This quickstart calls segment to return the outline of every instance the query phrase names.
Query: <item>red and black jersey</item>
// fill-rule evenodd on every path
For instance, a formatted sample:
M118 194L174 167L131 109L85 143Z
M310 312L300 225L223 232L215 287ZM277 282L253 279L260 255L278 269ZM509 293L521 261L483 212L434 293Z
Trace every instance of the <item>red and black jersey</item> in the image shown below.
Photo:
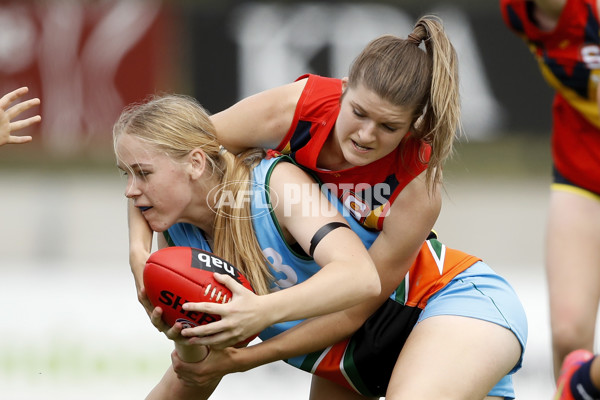
M501 0L500 4L505 24L527 43L538 64L544 78L556 92L553 107L553 124L552 153L555 166L562 175L574 184L596 193L600 193L600 114L597 100L597 88L600 77L600 27L598 19L597 0L567 0L556 27L551 31L543 31L536 24L533 14L535 5L533 1L517 0Z
M304 75L297 79L309 78L296 108L293 122L289 131L276 150L289 155L301 165L315 172L321 181L334 191L344 205L363 226L371 229L382 230L383 221L392 203L404 187L418 175L426 169L431 150L429 145L413 138L408 133L397 149L386 156L365 166L359 166L337 171L323 170L317 167L317 158L327 138L332 132L340 111L340 101L342 93L342 80L322 77L315 75Z

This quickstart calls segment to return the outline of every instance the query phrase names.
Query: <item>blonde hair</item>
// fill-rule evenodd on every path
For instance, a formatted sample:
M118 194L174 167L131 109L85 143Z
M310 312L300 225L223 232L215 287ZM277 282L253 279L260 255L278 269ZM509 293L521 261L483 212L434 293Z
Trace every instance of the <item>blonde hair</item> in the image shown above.
M440 19L433 16L424 16L417 21L412 32L404 39L391 35L384 35L370 42L354 61L350 69L348 86L355 87L362 84L385 100L395 105L414 108L414 116L411 131L412 137L432 144L432 150L426 174L427 183L430 188L442 180L442 165L452 153L454 140L460 127L460 105L457 55L454 48L445 33ZM425 51L419 46L423 41Z
M250 185L250 170L263 158L264 152L259 149L248 150L237 157L223 149L217 141L214 127L206 110L193 98L182 95L165 95L152 97L143 103L130 105L124 110L113 128L113 139L117 158L116 146L117 140L123 133L136 136L165 153L175 161L181 160L194 149L199 148L204 152L211 171L221 184L218 189L226 185L236 199L238 193L247 193ZM268 268L269 264L258 243L253 227L249 202L243 202L242 208L224 201L215 216L213 246L214 253L230 262L246 277L259 295L268 293L272 276Z

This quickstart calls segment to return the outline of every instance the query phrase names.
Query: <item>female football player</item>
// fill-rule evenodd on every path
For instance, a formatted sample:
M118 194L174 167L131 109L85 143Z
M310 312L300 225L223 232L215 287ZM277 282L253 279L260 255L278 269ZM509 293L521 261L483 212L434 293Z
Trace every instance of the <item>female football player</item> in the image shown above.
M311 75L302 77L293 83L254 95L211 117L219 139L228 150L236 154L247 148L258 147L274 149L290 155L296 162L314 171L363 227L382 232L369 251L381 278L382 293L375 301L362 303L352 311L353 316L342 329L348 337L384 302L403 280L438 217L441 206L440 186L442 177L441 166L451 152L455 135L459 125L460 105L456 54L438 18L422 17L406 39L386 35L373 40L354 61L348 79L334 79ZM129 202L130 242L130 263L140 294L142 270L151 248L151 232L138 209ZM228 344L237 343L235 335L229 335ZM216 340L223 340L223 333ZM334 344L339 338L330 339Z
M600 297L600 189L600 114L598 104L598 78L600 74L599 0L501 0L500 4L505 23L526 43L533 54L545 79L555 91L552 109L553 127L551 141L553 168L553 181L551 187L548 220L546 228L545 262L550 304L550 314L554 375L558 378L561 365L569 353L578 349L593 351Z
M510 374L519 368L527 334L525 314L511 286L476 257L447 248L433 237L422 244L405 280L389 294L381 307L374 307L369 318L350 338L345 329L356 323L351 306L361 294L367 303L373 303L365 286L378 286L369 281L370 271L356 233L371 249L384 233L366 229L346 211L346 220L318 212L328 200L318 190L305 193L302 188L314 188L313 180L284 156L260 159L261 152L251 150L236 156L219 147L214 128L203 109L189 98L169 96L127 109L114 127L115 149L120 167L128 174L127 194L154 232L162 232L161 244L206 248L237 265L261 295L256 295L223 277L217 278L233 290L233 301L224 305L207 303L185 304L186 310L219 313L224 318L208 325L186 329L190 335L212 335L207 338L182 339L180 324L169 329L160 323L161 309L152 311L152 322L177 343L177 354L188 360L192 349L204 348L204 339L222 346L257 332L265 342L234 353L213 348L205 361L193 364L202 368L247 368L284 357L291 364L314 373L313 398L333 398L373 397L435 399L441 398L472 399L514 397ZM207 398L227 371L211 372L209 380L186 385L171 367L150 395L150 399ZM219 203L220 198L238 199L249 194L248 201ZM343 214L346 209L333 196L331 200ZM292 319L314 317L303 323ZM229 358L232 362L212 362Z

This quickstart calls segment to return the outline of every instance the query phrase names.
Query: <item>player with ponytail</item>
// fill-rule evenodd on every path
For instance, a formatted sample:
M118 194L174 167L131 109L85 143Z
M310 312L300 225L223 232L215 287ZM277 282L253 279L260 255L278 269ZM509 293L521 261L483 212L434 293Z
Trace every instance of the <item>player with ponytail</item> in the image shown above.
M307 252L316 233L325 225L333 223L347 225L341 215L333 210L330 203L307 174L289 162L262 161L263 150L248 151L237 157L223 150L217 141L208 114L194 99L185 96L169 95L154 98L127 108L114 126L114 147L119 167L127 177L126 195L142 213L149 226L155 231L164 233L158 237L160 246L177 245L177 241L197 239L192 245L215 253L233 263L245 276L259 295L247 303L235 297L229 304L238 312L249 316L250 322L241 333L246 338L276 323L307 318L341 310L379 294L380 286L376 270L360 239L349 229L338 229L325 236L314 253L318 265L314 266L311 275L284 291L273 290L277 284L272 266L263 252L266 247L257 240L268 230L276 236L281 248L279 254L286 255L293 244ZM285 195L286 184L308 189L315 188L309 193L301 193L299 198L312 206L307 214L295 198L288 200ZM267 165L270 185L253 184L251 173L256 174L258 165ZM266 201L256 201L259 196L281 198L281 207L271 210L263 207ZM339 279L356 281L332 290ZM219 201L224 194L235 201ZM247 202L242 197L254 191ZM262 207L256 212L252 207Z
M379 296L349 309L316 318L298 328L253 347L240 350L240 354L253 354L251 362L244 366L239 358L232 368L250 368L258 363L288 357L339 343L357 332L357 339L372 316L400 324L403 338L409 337L397 362L418 361L417 353L427 354L431 364L407 375L400 371L373 390L386 392L391 397L426 399L449 393L443 378L436 386L424 384L428 377L451 377L453 383L466 371L479 371L482 380L476 384L458 385L455 392L513 398L515 393L508 373L518 370L526 336L526 321L522 313L518 329L467 313L468 328L455 321L460 306L447 314L428 315L413 328L415 314L406 324L405 296L397 292L401 286L415 290L421 284L422 274L410 270L415 267L431 278L449 266L414 262L431 243L426 241L441 209L442 166L452 152L454 140L460 128L460 106L457 56L439 18L426 16L419 20L406 38L387 35L374 39L356 58L346 79L329 78L310 74L302 76L292 83L264 91L244 99L225 110L211 116L219 142L232 153L238 154L253 146L268 149L288 155L319 178L343 204L358 225L355 231L370 232L377 236L368 249L378 271L382 290ZM149 253L150 233L138 210L132 209L130 215L130 263L134 272L142 268ZM350 398L357 394L335 380L322 375L313 377L313 393ZM481 349L500 362L489 368L480 368L485 361L476 357L456 357L454 345L460 342ZM213 327L204 326L182 331L198 344L222 346L223 342L211 335ZM181 363L175 358L177 373L194 382L194 369L204 366ZM201 305L189 305L199 312L204 311ZM520 307L517 300L509 309L515 310ZM390 329L387 339L395 341ZM376 371L370 363L365 369ZM448 332L458 333L450 339ZM431 389L430 396L421 391ZM457 364L446 368L450 361Z

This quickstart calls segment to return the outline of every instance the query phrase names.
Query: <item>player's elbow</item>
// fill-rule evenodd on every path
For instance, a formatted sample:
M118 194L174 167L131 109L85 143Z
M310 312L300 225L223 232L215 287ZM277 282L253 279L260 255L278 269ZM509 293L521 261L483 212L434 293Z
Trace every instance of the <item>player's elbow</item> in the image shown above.
M370 298L374 298L378 297L381 293L381 285L379 277L376 273L369 287L369 296Z
M369 263L369 271L362 278L359 282L359 285L361 289L361 294L364 300L369 300L374 298L380 295L381 291L381 283L377 271L372 263Z

